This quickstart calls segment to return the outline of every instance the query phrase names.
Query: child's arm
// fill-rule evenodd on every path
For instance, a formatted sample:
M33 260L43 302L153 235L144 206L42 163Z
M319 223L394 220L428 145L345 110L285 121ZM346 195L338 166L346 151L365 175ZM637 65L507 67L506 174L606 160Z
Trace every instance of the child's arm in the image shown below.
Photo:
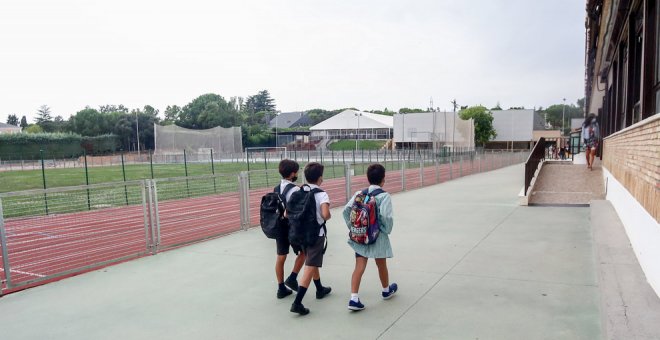
M349 226L350 228L350 216L352 208L352 205L354 201L355 197L358 193L357 191L348 201L345 206L342 213L343 215L343 217L348 227Z
M320 205L321 211L321 216L324 220L328 221L331 217L330 209L329 207L329 203L323 203Z
M392 206L391 197L389 193L384 193L382 197L378 203L379 221L381 225L381 230L387 234L391 233L393 226L393 211Z

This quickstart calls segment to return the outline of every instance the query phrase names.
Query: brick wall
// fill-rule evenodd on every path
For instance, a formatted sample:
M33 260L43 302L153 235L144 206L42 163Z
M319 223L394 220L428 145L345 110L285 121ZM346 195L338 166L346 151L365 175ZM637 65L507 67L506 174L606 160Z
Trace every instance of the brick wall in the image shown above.
M656 220L660 222L660 114L657 114L643 121L606 138L603 145L603 164L608 170Z

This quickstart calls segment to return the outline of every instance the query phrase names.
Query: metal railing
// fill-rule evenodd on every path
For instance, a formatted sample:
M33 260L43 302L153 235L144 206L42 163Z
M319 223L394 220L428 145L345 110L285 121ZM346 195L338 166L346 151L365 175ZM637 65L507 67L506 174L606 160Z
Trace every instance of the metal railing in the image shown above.
M527 191L529 187L540 162L545 159L545 138L541 137L534 147L532 151L527 159L525 163L524 195L527 196Z
M0 193L0 295L126 260L149 255L249 228L259 224L259 206L261 197L281 181L276 169L245 171L238 174L221 174L155 179ZM488 171L524 161L525 152L486 152L435 158L417 157L377 160L387 168L385 190L392 193L420 188L475 173ZM322 188L329 193L332 207L343 206L356 190L369 186L365 173L369 162L331 165L327 161Z

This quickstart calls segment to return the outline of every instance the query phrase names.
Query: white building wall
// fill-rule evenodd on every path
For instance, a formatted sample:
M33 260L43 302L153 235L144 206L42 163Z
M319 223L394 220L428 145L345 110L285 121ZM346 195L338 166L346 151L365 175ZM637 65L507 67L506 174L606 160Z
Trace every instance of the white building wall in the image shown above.
M660 226L655 220L630 193L607 169L603 168L603 173L606 179L607 187L606 186L607 194L606 198L612 203L623 224L639 263L646 276L647 280L658 296L660 296L660 257Z
M497 135L493 141L507 142L508 141L533 141L534 117L534 110L492 110L493 118L493 126L497 133Z

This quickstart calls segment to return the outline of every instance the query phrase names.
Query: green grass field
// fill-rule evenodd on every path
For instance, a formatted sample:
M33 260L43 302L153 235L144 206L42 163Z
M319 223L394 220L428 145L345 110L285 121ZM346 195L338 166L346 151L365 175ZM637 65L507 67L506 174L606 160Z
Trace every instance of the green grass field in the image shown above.
M340 140L328 145L328 149L337 151L340 150L354 150L356 145L355 140ZM366 140L360 140L358 143L358 150L378 150L382 148L385 143L384 141Z

